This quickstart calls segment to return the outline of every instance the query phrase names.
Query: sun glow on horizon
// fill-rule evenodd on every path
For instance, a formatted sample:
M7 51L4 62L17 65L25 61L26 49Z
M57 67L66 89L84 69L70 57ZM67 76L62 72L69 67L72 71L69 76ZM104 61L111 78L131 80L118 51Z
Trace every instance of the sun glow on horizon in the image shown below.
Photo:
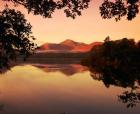
M127 37L128 38L133 38L137 41L140 40L140 25L139 27L140 19L140 14L138 14L136 18L131 21L126 20L126 17L122 18L120 22L115 22L115 19L105 20L101 18L99 10L99 7L102 2L102 0L95 0L90 3L90 4L89 8L83 11L82 12L82 16L79 16L74 20L70 18L67 18L63 12L63 10L57 11L53 14L53 18L50 19L39 16L33 15L32 13L28 14L27 9L24 8L20 6L16 7L13 8L15 8L19 10L23 13L25 14L26 19L30 22L33 27L32 29L33 33L33 34L37 39L35 42L39 45L43 44L47 42L52 43L58 43L63 41L67 39L69 39L80 42L90 43L96 41L103 41L108 35L113 40L115 40ZM3 7L5 3L1 2L1 7ZM9 7L13 7L11 3Z

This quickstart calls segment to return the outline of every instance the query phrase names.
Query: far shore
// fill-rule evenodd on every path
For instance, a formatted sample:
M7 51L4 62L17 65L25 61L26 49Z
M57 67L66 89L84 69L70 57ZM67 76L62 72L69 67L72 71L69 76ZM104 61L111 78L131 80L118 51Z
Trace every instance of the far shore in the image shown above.
M45 53L36 53L30 56L25 60L27 61L23 61L23 58L21 57L17 58L17 62L22 63L22 62L25 63L32 63L47 64L80 64L82 59L86 58L89 54L88 52L83 52L85 53L81 52L73 53L68 52L58 53L53 53L47 52Z

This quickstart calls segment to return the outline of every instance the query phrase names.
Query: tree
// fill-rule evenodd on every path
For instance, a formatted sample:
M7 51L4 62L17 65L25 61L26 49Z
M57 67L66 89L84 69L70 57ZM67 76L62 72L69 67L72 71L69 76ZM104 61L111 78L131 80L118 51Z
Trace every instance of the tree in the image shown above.
M13 9L12 10L7 8L6 9L0 12L0 69L4 68L4 67L8 68L9 66L9 62L15 60L16 60L17 55L20 54L24 56L24 59L32 53L36 47L36 44L31 41L36 39L32 36L30 35L32 34L31 30L32 26L28 23L23 14L19 11L17 11Z
M81 11L86 8L88 8L88 3L89 5L90 0L2 0L5 1L10 1L14 3L16 5L21 5L28 9L28 13L33 12L33 14L38 15L43 15L41 16L51 18L53 13L54 13L56 9L57 10L64 9L64 13L66 13L66 16L69 17L75 18L77 15L81 15Z
M130 20L131 20L136 17L136 16L139 12L140 0L115 0L114 2L110 0L103 0L105 1L101 4L100 8L100 12L103 19L109 19L115 17L116 21L120 20L121 18L122 17L127 15L127 19Z
M48 18L52 17L52 14L57 10L64 9L64 13L66 13L66 16L69 17L75 18L78 14L80 17L82 10L88 8L90 0L2 0L5 1L10 1L17 5L21 5L28 9L28 12L32 12L36 15L41 15ZM114 17L116 20L117 21L121 19L121 17L126 16L128 20L131 20L136 17L136 16L139 12L140 0L103 0L103 2L100 7L100 13L102 18L105 19L109 19Z
M105 42L109 42L110 41L110 37L108 36L107 36L104 41Z

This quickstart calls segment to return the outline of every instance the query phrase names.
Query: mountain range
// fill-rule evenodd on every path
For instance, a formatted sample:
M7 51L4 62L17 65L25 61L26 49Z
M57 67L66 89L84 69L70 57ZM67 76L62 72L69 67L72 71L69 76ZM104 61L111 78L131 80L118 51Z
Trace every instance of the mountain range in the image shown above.
M46 51L49 52L86 52L90 51L92 47L99 45L103 44L101 43L103 42L95 42L88 44L82 42L78 42L68 39L64 41L59 43L46 43L40 46L37 50L39 53L39 51L42 52Z

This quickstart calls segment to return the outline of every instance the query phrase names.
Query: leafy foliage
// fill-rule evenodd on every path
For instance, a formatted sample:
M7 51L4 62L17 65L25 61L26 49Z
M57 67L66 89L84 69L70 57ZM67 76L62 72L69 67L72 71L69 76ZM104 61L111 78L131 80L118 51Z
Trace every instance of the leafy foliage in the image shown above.
M123 92L123 94L118 96L120 102L125 103L127 104L127 108L136 106L136 104L140 103L140 93L136 92L134 92L134 90L130 92L128 91Z
M20 11L12 10L7 8L0 12L0 69L2 69L4 67L9 67L9 62L15 60L16 60L17 55L20 54L24 56L24 59L32 53L36 47L36 44L35 44L31 41L36 39L32 36L30 35L32 34L31 29L32 26L27 21L24 16Z
M91 72L91 76L95 79L102 81L107 88L109 88L111 84L112 85L121 87L126 88L128 87L131 88L131 92L128 91L124 92L123 93L123 94L118 96L120 102L127 104L127 107L132 107L136 106L136 104L140 102L140 93L138 90L140 86L140 42L137 42L137 43L132 39L122 38L124 39L113 41L109 39L111 38L107 37L105 40L105 41L103 44L93 48L90 53L90 56L84 60L83 60L82 64L88 66ZM95 75L98 74L98 76Z
M105 66L111 66L115 68L117 68L123 65L123 66L126 65L127 67L128 63L130 65L139 65L140 63L140 58L139 60L140 54L140 49L139 42L137 43L132 39L122 38L124 39L114 41L107 39L105 39L105 42L101 45L94 47L93 48L91 51L89 63L90 64L93 66L97 66L98 65L103 66L107 65Z
M19 5L19 4L23 6L27 9L28 9L28 12L32 12L36 15L41 15L45 17L51 18L53 13L57 10L63 9L67 17L71 17L74 19L78 14L80 17L82 10L88 8L89 4L91 0L2 0L5 1L10 1L14 3L15 5ZM127 16L127 19L130 20L131 20L136 17L139 12L140 0L104 0L104 1L101 5L99 9L100 9L100 13L102 18L105 19L109 19L114 17L116 21L118 21L122 18L121 17Z
M32 12L36 15L41 15L45 17L51 18L53 13L54 13L56 9L57 10L64 9L64 13L66 13L66 16L69 17L75 18L77 15L81 15L81 11L86 8L88 8L88 3L89 5L90 0L2 0L5 1L10 1L16 4L17 5L19 4L24 6L24 7L28 9L28 12Z
M110 0L103 0L105 1L101 4L100 8L100 12L103 19L109 19L115 17L116 21L120 20L121 18L122 17L127 15L127 19L130 20L131 20L136 17L136 16L139 12L140 0L115 0L115 2Z

